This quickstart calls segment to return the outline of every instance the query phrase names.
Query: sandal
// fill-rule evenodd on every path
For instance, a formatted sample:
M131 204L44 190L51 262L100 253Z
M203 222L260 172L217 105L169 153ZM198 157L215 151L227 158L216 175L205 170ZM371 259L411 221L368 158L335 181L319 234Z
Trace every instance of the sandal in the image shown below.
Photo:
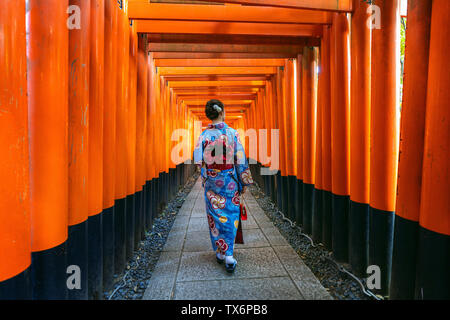
M218 264L222 264L225 260L225 258L221 259L217 256L219 255L216 255L216 260Z
M225 264L226 270L228 273L232 273L234 272L237 265L237 264L236 260L233 264Z

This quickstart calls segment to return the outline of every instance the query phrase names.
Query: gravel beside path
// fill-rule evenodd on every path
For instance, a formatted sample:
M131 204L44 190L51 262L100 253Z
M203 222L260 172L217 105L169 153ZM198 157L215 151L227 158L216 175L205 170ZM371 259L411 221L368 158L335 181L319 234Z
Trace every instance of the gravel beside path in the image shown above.
M145 239L141 241L131 260L127 264L127 268L121 275L115 275L115 279L116 283L111 291L104 293L104 299L119 300L141 300L154 270L173 224L179 211L194 185L199 176L196 172L188 181L184 187L180 189L175 198L165 207L163 211L154 221L152 229L146 233Z

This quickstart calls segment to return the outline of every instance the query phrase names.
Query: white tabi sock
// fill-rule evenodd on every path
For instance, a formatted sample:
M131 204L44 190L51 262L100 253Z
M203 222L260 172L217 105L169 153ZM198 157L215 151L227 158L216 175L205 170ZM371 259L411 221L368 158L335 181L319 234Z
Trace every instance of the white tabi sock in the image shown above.
M218 252L217 251L216 255L218 259L223 260L225 259L224 255Z
M226 256L226 261L225 259L226 264L233 264L237 262L236 259L235 260L233 256Z

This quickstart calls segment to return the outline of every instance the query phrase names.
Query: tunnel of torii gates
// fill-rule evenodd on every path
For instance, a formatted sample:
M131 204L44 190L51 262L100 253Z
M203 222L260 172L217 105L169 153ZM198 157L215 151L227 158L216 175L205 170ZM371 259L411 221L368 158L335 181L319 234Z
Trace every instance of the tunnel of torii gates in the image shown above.
M367 22L377 10L368 9L368 0L219 0L212 1L84 0L1 0L0 21L0 297L4 299L98 299L113 286L113 275L122 272L136 247L160 211L192 174L196 167L185 162L191 159L198 135L208 123L204 115L205 102L216 97L225 103L227 124L246 133L255 128L258 140L244 139L254 179L287 217L298 224L304 232L331 251L336 261L349 264L354 274L367 278L367 266L379 266L382 284L375 292L393 299L450 299L450 153L450 59L450 0L408 0L402 114L400 118L400 71L399 28L401 13L399 0L377 0L379 28L369 28ZM68 277L76 272L81 271L81 289L68 288ZM271 175L260 174L265 167L270 168ZM267 147L263 134L267 128Z

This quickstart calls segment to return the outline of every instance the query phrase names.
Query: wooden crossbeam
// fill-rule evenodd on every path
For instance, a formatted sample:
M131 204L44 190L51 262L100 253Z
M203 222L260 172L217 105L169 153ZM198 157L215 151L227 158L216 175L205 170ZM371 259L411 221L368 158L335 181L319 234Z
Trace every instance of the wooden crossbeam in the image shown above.
M157 20L199 21L231 22L266 23L279 23L286 24L290 23L301 24L331 24L331 16L329 12L316 10L302 10L287 8L236 6L199 5L185 4L167 4L149 3L148 0L130 1L128 8L128 15L130 19Z
M320 46L320 40L318 39L306 37L284 36L276 36L254 35L250 37L247 35L214 34L175 34L154 33L150 34L147 34L148 42L151 43L197 43L220 44L262 44L293 45L316 46Z
M163 52L153 52L153 57L156 59L262 59L276 59L280 58L282 59L297 58L298 53L280 52L256 53L246 52L242 53L236 52L235 53L231 52L226 53L222 52L188 52L184 51L174 52Z
M282 59L198 59L194 60L190 59L155 59L155 66L158 67L254 67L258 66L271 67L284 66L286 60Z
M308 24L287 24L265 23L252 23L230 22L214 22L192 21L157 20L136 20L137 33L175 33L198 34L229 34L262 35L271 35L273 36L280 35L310 37L321 37L323 29L322 25Z
M262 6L279 7L301 9L328 10L327 11L352 12L352 0L198 0L198 1L207 3L207 2L230 3L253 6ZM157 2L165 2L160 0Z
M187 99L183 99L183 100L187 105L192 106L205 106L206 104L210 99L197 99L199 98L192 100ZM237 99L227 100L223 99L225 100L220 100L225 104L223 105L232 104L250 104L254 101L253 99L247 100L241 100Z
M297 54L303 52L303 46L299 45L282 46L280 45L249 45L227 44L196 44L174 43L149 43L149 51L154 52L194 52L198 53L203 52L230 53L274 53Z
M157 69L160 76L173 75L228 75L257 74L261 74L265 75L274 74L278 71L276 67L161 67Z
M245 88L243 87L252 88L261 88L265 87L265 81L169 81L168 83L169 87L174 88L179 88L188 87L195 88L204 87L209 88L228 87L232 87Z
M177 94L184 94L188 93L193 94L202 93L211 94L232 93L256 93L260 90L258 88L232 87L218 87L209 89L201 88L201 89L193 87L193 88L182 87L180 88L173 88L173 92Z
M270 76L260 75L222 75L206 75L190 76L182 75L184 76L176 75L174 76L164 76L164 79L168 81L259 81L270 80Z

